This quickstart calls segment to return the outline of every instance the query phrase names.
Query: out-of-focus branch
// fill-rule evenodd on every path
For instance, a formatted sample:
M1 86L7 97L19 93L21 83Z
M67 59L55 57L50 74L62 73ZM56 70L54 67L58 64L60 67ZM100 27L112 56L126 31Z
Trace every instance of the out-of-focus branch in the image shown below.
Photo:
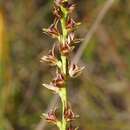
M79 48L77 52L74 56L72 61L73 63L77 63L81 57L86 47L91 39L93 35L96 31L98 27L101 23L106 14L110 8L113 4L115 0L107 0L106 3L105 3L103 8L100 12L92 26L86 35L84 41L80 47Z
M72 62L77 63L80 59L83 53L83 52L91 38L92 38L93 35L96 31L99 25L102 21L104 17L110 8L113 4L113 2L116 0L108 0L104 5L102 10L101 10L94 23L90 29L91 30L87 33L85 38L84 41L80 47L72 60ZM45 119L41 119L41 120L37 126L36 126L35 130L43 130L46 124L47 123L43 120ZM58 96L54 96L52 99L52 100L46 111L48 112L51 108L56 102L58 98L56 97Z

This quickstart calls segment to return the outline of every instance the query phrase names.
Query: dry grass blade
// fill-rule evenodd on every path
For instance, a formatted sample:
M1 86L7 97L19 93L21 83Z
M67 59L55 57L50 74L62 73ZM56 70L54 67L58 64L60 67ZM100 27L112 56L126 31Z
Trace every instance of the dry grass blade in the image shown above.
M98 27L101 23L106 14L113 4L114 2L114 0L107 0L109 1L105 1L107 2L105 3L103 8L100 12L92 26L85 37L84 41L80 47L77 52L74 56L72 61L73 63L77 63L81 57L86 47L91 39L93 35L96 31Z

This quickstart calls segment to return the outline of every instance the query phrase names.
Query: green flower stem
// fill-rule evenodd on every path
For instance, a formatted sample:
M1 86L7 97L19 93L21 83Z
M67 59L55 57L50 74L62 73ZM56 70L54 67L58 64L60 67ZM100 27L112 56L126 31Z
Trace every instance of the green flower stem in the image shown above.
M64 112L67 105L67 97L66 88L62 88L59 95L60 95L60 96L62 103L62 127L61 125L62 129L61 127L62 130L66 130L66 127L67 123L64 117Z
M67 123L65 118L64 115L65 108L67 108L67 87L65 83L64 89L63 87L60 93L60 97L62 102L62 126L61 130L66 130L67 128ZM63 11L63 15L64 14L62 19L61 20L62 35L61 41L63 41L60 43L65 44L65 42L67 38L68 33L66 28L66 24L67 14L68 14L66 10L62 7L61 6L61 10ZM66 79L67 77L67 57L62 55L61 54L62 66L62 70L65 76Z
M62 70L65 76L67 74L66 69L67 71L66 67L67 63L66 59L67 60L65 56L61 56L62 64Z
M62 130L66 130L66 127L67 123L64 117L64 113L65 109L67 106L67 91L66 86L67 88L66 83L65 85L62 89L60 93L60 97L62 102ZM66 63L67 60L65 56L61 56L62 62L62 66L64 68L62 68L65 76L67 73L66 72L67 68L66 70L67 62Z
M66 22L67 15L68 14L64 13L64 16L61 20L62 34L62 40L61 38L62 42L60 43L64 44L66 40L68 32L67 33L66 24L65 26ZM65 75L67 74L66 70L67 71L66 67L67 65L67 60L66 56L61 56L62 64L62 69Z

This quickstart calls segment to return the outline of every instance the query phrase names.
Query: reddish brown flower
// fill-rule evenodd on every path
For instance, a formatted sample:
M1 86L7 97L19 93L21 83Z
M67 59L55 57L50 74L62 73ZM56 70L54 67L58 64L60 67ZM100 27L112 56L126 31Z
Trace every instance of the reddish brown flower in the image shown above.
M59 73L57 73L56 78L53 79L52 84L55 86L60 87L64 87L65 81L63 74Z
M74 113L70 107L69 107L67 108L66 108L64 112L64 116L66 120L67 121L71 121L80 116L74 114Z
M65 81L65 80L64 76L60 73L57 72L56 76L57 77L53 79L51 83L50 81L50 84L43 84L43 86L50 90L54 91L55 93L59 93L61 87L64 87Z
M71 47L66 41L65 44L60 44L60 51L62 55L68 56L69 54L73 49L73 47Z
M59 19L62 18L63 14L63 13L59 7L54 6L53 10L53 14Z
M55 44L52 49L53 50L49 50L49 52L47 56L43 56L41 59L41 61L45 61L46 62L50 65L53 66L57 65L58 61L57 58L56 58L54 53L55 49Z
M75 36L73 32L69 34L67 40L67 41L69 45L73 45L73 44L81 42L82 39L75 38Z
M68 12L72 13L71 12L75 9L75 4L67 2L67 1L63 2L62 1L62 6L68 10Z
M69 34L67 40L68 44L70 44L74 41L75 35L73 32Z
M49 35L54 38L58 38L60 35L59 31L57 27L58 21L60 20L56 19L55 20L53 24L51 24L51 26L47 29L45 29L44 27L43 32Z
M70 64L69 73L70 77L74 78L80 75L83 70L85 67L81 67L81 68L74 64L72 64L71 66Z
M49 123L57 124L58 120L55 113L56 109L54 110L49 111L46 115L45 113L42 114Z
M70 31L74 30L75 27L79 25L80 25L80 23L76 23L72 18L68 18L66 25L66 29L67 27L68 31Z
M68 9L70 13L71 12L75 9L75 4L72 3L71 5L70 3Z

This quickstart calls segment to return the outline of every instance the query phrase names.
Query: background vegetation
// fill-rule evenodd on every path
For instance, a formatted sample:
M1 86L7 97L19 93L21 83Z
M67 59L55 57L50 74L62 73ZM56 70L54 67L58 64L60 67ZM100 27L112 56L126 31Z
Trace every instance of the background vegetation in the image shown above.
M40 119L41 113L47 110L51 103L53 107L58 103L58 99L53 104L52 102L55 98L50 92L41 85L43 81L48 82L51 78L54 70L45 64L41 64L40 61L42 54L46 54L54 41L42 33L42 28L49 26L53 19L51 11L53 0L0 0L0 130L40 130L44 129L48 130L51 129L55 130L56 128L47 127L44 120ZM78 64L86 65L86 69L80 78L69 82L69 95L74 111L80 114L80 117L76 123L80 125L80 130L130 130L130 0L115 0L112 4L110 9L106 13L102 21L98 26L95 33L93 34L86 47ZM102 10L107 0L74 0L77 4L76 10L73 16L83 23L77 31L77 36L84 37L88 34L96 19Z

